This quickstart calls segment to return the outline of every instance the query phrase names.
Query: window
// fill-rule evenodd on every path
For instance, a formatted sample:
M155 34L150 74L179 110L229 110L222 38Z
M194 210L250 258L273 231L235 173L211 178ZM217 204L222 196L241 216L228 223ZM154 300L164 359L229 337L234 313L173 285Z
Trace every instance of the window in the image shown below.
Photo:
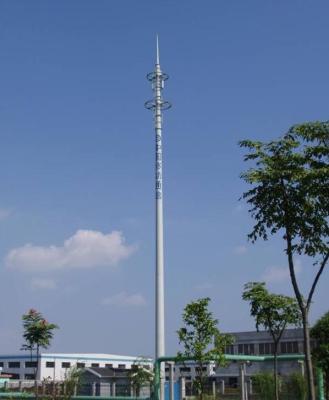
M37 364L39 364L35 361L27 361L29 362L25 362L25 368L37 368Z
M293 353L293 342L285 342L284 345L284 349L285 353Z
M234 354L234 345L228 345L230 346L226 346L225 351L226 354Z
M195 367L195 371L200 372L200 367ZM203 372L207 371L207 367L202 367L202 371L205 371ZM190 368L189 369L190 371Z
M244 344L243 347L243 351L244 353L242 354L250 355L254 354L254 344Z
M55 362L49 361L47 361L46 364L46 368L54 368L55 366Z
M274 343L267 343L265 347L266 353L267 354L274 354L275 349L274 347Z
M289 354L298 353L298 342L294 341L296 342L281 342L281 353L285 354Z
M77 368L85 368L85 363L79 362L77 362Z
M70 362L62 362L62 368L70 368L71 364L70 366Z
M282 353L284 354L287 353L287 342L281 342L280 346L281 352Z
M249 355L254 354L254 344L239 344L238 347L238 353L241 354Z
M8 368L20 368L20 362L9 362L8 364Z
M108 368L113 368L113 364L105 364L105 367Z
M91 367L96 368L100 367L99 366L99 363L93 363L92 362Z
M0 362L0 367L4 368L2 367L4 367L4 363L2 362Z
M189 367L180 367L180 372L191 372L191 368Z
M274 354L274 344L272 343L260 343L259 346L259 354L263 355L264 354L268 355L273 354Z
M124 364L119 364L118 367L120 369L125 369L126 367L126 365Z
M259 354L265 354L265 352L264 343L260 343L259 346Z

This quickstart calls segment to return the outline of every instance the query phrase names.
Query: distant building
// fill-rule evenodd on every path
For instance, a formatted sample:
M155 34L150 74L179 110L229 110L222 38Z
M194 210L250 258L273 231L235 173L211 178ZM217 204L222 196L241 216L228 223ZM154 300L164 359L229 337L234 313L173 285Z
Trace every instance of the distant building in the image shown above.
M248 332L234 332L230 333L234 338L234 343L226 348L225 354L240 355L272 355L274 350L273 341L269 333L262 331L250 331ZM230 361L226 367L217 367L213 361L203 368L205 368L205 372L209 379L219 381L224 380L226 385L233 386L238 385L239 377L240 373L239 368L239 362L235 361ZM284 354L303 354L303 333L302 329L286 329L283 334L279 346L279 355ZM175 364L174 369L174 375L176 380L183 376L187 384L195 379L197 372L197 367L194 361L190 361L183 364ZM280 361L278 367L278 371L280 375L285 376L297 371L303 372L304 363L297 360L293 361ZM267 361L265 362L253 362L248 365L246 371L246 377L251 376L260 372L272 372L273 368L273 361ZM166 380L169 380L169 367L167 364L166 369Z
M272 338L268 332L262 331L253 331L249 332L236 332L230 333L234 338L234 343L226 348L226 354L243 355L254 355L258 356L273 355L274 350L274 346ZM303 333L302 329L286 329L283 334L278 347L278 355L303 354L304 344ZM239 362L230 362L226 368L217 367L215 375L216 380L223 380L230 386L236 386L239 381ZM284 377L296 372L304 373L304 363L298 360L280 361L278 364L278 374ZM247 365L246 372L246 377L251 376L261 372L273 372L273 361L265 361L263 362L252 362Z
M257 355L271 355L274 351L274 346L272 338L268 332L262 331L250 331L248 332L236 332L230 333L234 339L234 343L226 348L226 354ZM286 329L283 333L282 337L280 341L278 350L279 354L303 354L304 350L303 333L302 329Z
M135 389L131 383L130 374L131 370L127 369L103 368L87 368L83 370L81 379L82 383L78 390L78 395L114 397L120 396L127 397L136 397ZM149 397L151 392L149 383L140 389L138 396L145 397Z
M140 357L105 354L92 354L84 353L78 354L54 353L48 354L44 353L40 354L38 373L35 378L36 358L26 354L16 355L0 355L0 369L5 374L11 375L12 379L28 380L33 379L41 380L45 379L58 380L63 380L67 374L69 369L73 367L89 369L88 376L96 381L111 383L113 370L122 375L120 379L125 377L124 371L131 369L132 365L140 361ZM235 340L233 344L226 349L226 354L243 355L273 355L273 342L268 332L235 332L231 333ZM286 329L279 344L279 354L303 354L303 334L302 329ZM233 385L237 383L239 375L239 362L229 362L226 368L217 367L212 361L205 368L206 375L213 380L225 380L228 384ZM186 382L194 380L198 368L193 361L182 364L175 364L174 371L175 381L183 376ZM296 371L303 371L303 363L296 361L281 361L279 365L279 374L284 376ZM249 365L246 372L250 376L261 371L272 371L272 362L255 362ZM166 379L169 380L169 366L166 364ZM153 359L146 359L146 363L151 366L153 363ZM97 373L102 375L98 378ZM100 369L108 369L108 371Z
M35 372L37 364L36 356L31 358L29 354L13 355L0 355L0 367L3 373L10 374L12 379L28 380L33 379L41 380L45 379L58 380L63 380L67 374L68 370L73 367L82 368L111 368L123 370L130 369L132 365L140 360L140 357L107 354L93 354L83 353L79 354L51 353L52 354L41 353L38 360L39 366L37 376L35 378ZM152 363L152 359L147 359L146 362Z

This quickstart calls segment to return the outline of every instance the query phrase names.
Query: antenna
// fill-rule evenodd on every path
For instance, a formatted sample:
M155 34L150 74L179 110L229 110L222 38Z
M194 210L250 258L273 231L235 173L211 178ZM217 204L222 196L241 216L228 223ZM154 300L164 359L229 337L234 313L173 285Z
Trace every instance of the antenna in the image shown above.
M156 231L156 251L155 296L156 301L155 310L155 337L156 347L155 351L156 359L165 355L165 342L164 299L164 256L163 233L163 173L162 168L163 164L162 151L162 111L169 109L171 105L168 101L164 101L162 97L162 91L164 87L164 82L170 77L161 71L159 56L159 42L157 35L156 42L156 59L155 70L147 75L147 79L151 82L154 95L153 98L145 103L145 107L154 112L155 136L155 185ZM164 363L160 371L160 400L164 400Z
M159 49L159 43L158 36L157 34L156 38L157 52L156 65L160 65Z

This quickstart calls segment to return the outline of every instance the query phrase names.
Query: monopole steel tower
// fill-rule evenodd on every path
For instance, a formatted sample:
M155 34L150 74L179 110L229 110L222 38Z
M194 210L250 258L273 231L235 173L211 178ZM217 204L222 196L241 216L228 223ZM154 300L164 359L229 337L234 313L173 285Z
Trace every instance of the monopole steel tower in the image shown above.
M170 108L172 104L162 99L162 91L164 87L164 82L168 79L168 75L161 71L159 56L159 45L157 36L156 53L156 59L155 70L147 75L147 79L151 82L154 97L145 103L146 108L153 111L154 115L155 131L155 195L156 217L156 253L155 296L156 300L155 313L156 324L155 328L156 334L155 340L156 344L156 359L165 355L164 297L164 255L163 232L163 162L162 131L162 111Z

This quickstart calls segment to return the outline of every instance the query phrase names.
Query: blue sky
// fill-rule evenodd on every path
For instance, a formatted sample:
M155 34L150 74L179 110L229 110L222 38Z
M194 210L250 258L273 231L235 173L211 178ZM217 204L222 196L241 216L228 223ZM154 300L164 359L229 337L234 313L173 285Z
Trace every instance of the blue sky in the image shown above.
M154 68L156 32L160 38L161 66L170 76L164 95L174 106L164 117L164 165L166 308L167 354L177 352L177 331L184 305L193 299L209 295L212 300L212 309L220 321L220 328L227 331L254 329L248 308L241 300L242 284L252 280L266 280L273 291L291 294L280 238L252 245L245 240L252 224L245 205L237 200L246 188L238 176L245 168L237 141L246 138L268 140L276 137L298 122L328 119L329 5L327 1L201 1L101 0L14 1L0 1L0 38L1 60L0 89L0 261L0 353L17 352L22 345L20 316L32 306L61 327L53 342L52 351L154 355L154 207L153 180L154 140L152 116L142 105L153 95L145 75ZM315 296L311 317L312 322L328 309L329 274L325 273ZM309 284L313 268L308 260L298 260L299 278L306 289Z

